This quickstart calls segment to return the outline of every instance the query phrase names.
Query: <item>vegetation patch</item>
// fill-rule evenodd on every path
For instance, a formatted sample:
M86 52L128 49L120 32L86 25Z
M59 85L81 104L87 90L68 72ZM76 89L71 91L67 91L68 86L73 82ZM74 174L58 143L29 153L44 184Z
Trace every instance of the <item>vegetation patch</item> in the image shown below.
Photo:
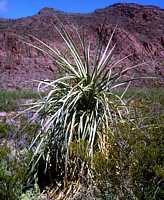
M53 49L49 46L35 37L31 36L39 45L34 45L26 41L26 43L42 51L52 58L56 65L63 70L65 76L61 75L58 79L50 81L39 81L38 90L40 91L39 98L32 94L31 98L36 98L35 102L30 104L31 107L24 111L34 110L38 117L36 122L29 124L27 118L22 117L18 129L17 126L8 127L1 125L2 138L6 137L10 130L16 133L12 140L7 141L2 143L0 154L0 194L3 200L22 199L41 199L41 193L45 192L48 199L56 199L60 200L73 199L78 199L77 195L81 188L93 188L90 196L101 199L122 200L162 200L164 197L164 167L163 156L164 126L163 103L164 95L162 89L140 90L134 91L129 89L131 82L137 79L151 77L129 77L126 72L130 70L135 69L138 65L115 71L113 69L122 59L113 63L111 59L115 46L112 41L113 33L106 46L100 41L98 41L95 57L91 56L91 50L90 43L77 33L79 40L79 46L76 45L72 37L64 28L62 25L56 29L64 41L68 50L68 55L63 54L59 49ZM29 94L6 93L7 97L11 104L18 99L29 97ZM13 140L17 143L19 139L23 141L23 145L13 146ZM84 191L81 199L87 199ZM42 94L43 89L47 89L47 94ZM9 105L3 99L4 105ZM15 108L11 108L7 107L8 111Z
M34 99L38 98L38 96L37 92L27 91L11 91L1 90L0 93L0 111L4 111L8 112L10 111L14 111L18 109L20 105L19 104L19 100L22 99Z

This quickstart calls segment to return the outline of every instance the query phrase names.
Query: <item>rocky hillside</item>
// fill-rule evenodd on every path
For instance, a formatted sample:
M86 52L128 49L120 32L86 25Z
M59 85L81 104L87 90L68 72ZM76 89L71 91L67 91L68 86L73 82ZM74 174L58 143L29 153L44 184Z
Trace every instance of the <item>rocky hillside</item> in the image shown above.
M153 6L143 6L135 4L115 4L106 8L96 10L92 13L84 14L75 14L67 13L48 8L43 8L40 12L33 16L15 20L9 19L0 19L0 89L10 89L29 88L37 86L30 80L37 79L52 79L56 74L56 69L51 60L41 53L33 48L26 45L21 42L18 36L24 36L29 33L38 37L52 46L57 46L64 49L62 41L55 29L53 25L57 23L57 17L60 18L64 25L70 29L71 25L77 27L82 33L84 29L87 36L94 43L96 37L99 36L99 28L105 19L105 23L104 34L110 35L117 23L118 27L112 42L116 42L117 46L115 50L115 60L124 57L122 56L132 55L122 64L125 66L130 66L137 63L146 62L143 66L137 68L132 72L140 76L145 75L154 75L160 78L153 83L158 86L163 85L164 79L164 10ZM141 81L136 84L142 85L148 83Z

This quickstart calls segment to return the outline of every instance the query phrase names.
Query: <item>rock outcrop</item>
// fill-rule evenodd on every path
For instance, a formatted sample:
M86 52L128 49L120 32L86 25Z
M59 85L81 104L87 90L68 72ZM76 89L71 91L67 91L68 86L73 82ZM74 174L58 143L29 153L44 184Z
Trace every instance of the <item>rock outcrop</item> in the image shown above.
M99 9L92 13L86 14L81 14L67 13L48 8L43 9L36 15L15 20L7 19L0 19L0 89L11 89L32 88L36 88L36 83L31 82L31 80L52 79L56 74L56 68L47 56L33 48L26 45L20 40L20 36L24 36L28 34L32 34L52 46L57 46L64 49L63 43L54 26L57 22L59 17L63 24L68 28L72 25L78 28L82 33L84 31L94 45L96 38L99 34L99 29L105 18L105 34L110 35L117 23L118 27L112 42L116 42L117 46L114 53L116 59L118 59L128 55L132 55L122 63L126 66L131 66L138 63L146 62L146 64L135 69L133 72L134 73L140 76L157 76L160 78L152 83L158 86L164 85L164 10L153 6L143 6L135 4L115 4L103 9ZM135 84L141 85L146 84L146 81L139 81Z

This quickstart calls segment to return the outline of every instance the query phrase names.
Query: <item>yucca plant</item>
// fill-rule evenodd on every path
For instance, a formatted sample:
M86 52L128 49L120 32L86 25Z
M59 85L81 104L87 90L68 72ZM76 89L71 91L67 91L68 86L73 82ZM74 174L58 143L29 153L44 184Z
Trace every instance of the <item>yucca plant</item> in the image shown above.
M60 26L56 28L64 42L68 51L66 56L57 48L53 48L48 45L34 36L30 36L39 44L36 45L27 42L24 42L43 52L53 59L54 63L59 68L66 74L56 80L48 81L40 81L38 87L39 93L43 89L48 91L47 95L43 97L40 94L40 100L35 103L33 103L31 108L37 109L36 113L40 116L42 128L41 130L33 141L30 147L34 149L34 154L31 163L31 171L34 171L40 159L43 159L45 164L45 172L49 166L52 166L55 162L54 170L58 173L57 169L60 169L61 176L67 178L67 165L69 158L69 149L72 142L84 140L87 143L88 155L91 159L94 153L94 148L101 148L102 145L98 145L97 142L103 132L107 134L113 134L116 126L118 122L128 119L128 109L123 99L125 93L129 86L131 81L136 79L127 77L127 81L122 79L126 72L139 66L137 65L115 72L113 69L123 61L126 57L116 62L112 62L112 55L115 48L116 44L112 44L112 38L117 28L115 28L105 48L99 39L95 52L91 52L91 44L76 31L78 41L78 45L61 23ZM124 92L119 96L113 91L120 86L126 86Z

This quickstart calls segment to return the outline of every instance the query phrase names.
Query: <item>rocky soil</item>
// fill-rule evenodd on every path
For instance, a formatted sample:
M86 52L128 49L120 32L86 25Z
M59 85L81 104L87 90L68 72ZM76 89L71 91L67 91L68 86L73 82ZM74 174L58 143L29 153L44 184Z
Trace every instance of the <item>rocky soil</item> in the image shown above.
M64 50L63 42L57 33L54 26L57 22L58 17L69 30L71 26L75 26L82 34L85 29L85 33L92 43L92 47L94 51L95 40L99 34L99 29L105 18L105 34L110 35L117 23L118 27L112 41L117 44L114 55L115 55L115 60L131 54L131 56L122 64L125 66L130 66L144 61L147 63L132 71L138 76L153 76L157 76L160 78L152 83L156 86L162 86L164 82L164 10L153 6L143 6L135 4L116 4L102 9L96 10L92 13L84 14L72 14L59 11L49 8L45 8L33 16L18 19L14 20L10 19L0 19L0 89L12 89L35 88L37 84L30 81L34 79L51 79L55 77L57 72L56 68L48 57L35 49L26 45L21 41L20 36L24 37L28 34L34 35L52 46L56 46ZM136 83L138 86L144 85L148 85L151 83L143 80Z

